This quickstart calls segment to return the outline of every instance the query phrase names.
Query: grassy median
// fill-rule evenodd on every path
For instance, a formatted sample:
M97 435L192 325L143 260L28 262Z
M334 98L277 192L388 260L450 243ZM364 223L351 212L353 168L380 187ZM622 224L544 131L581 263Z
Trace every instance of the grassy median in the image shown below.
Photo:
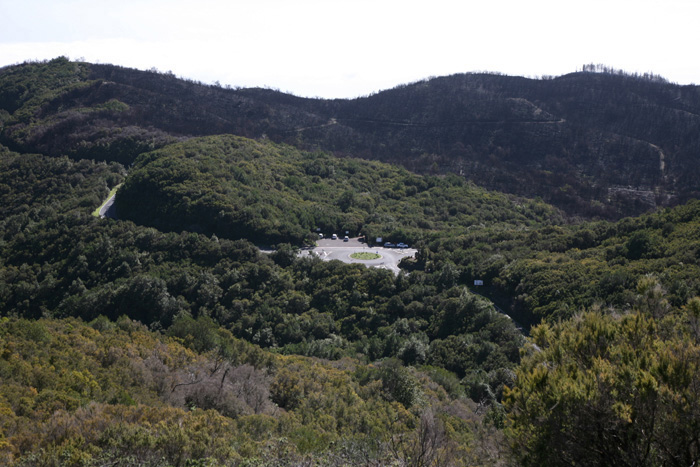
M376 253L366 252L357 252L351 254L350 257L354 259L365 260L372 260L381 258L382 256Z

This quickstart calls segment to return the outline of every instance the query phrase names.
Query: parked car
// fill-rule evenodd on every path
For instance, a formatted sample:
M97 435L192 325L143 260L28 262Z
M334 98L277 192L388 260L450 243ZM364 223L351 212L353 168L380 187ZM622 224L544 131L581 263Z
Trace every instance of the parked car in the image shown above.
M408 245L404 243L403 244L402 242L397 244L397 247L403 249L408 248Z
M337 234L332 234L332 240L337 240L338 236L337 238Z
M384 247L387 248L395 248L396 246L396 245L390 242L386 242L385 244L384 242Z
M348 242L349 241L349 237L346 235L343 240L344 242Z

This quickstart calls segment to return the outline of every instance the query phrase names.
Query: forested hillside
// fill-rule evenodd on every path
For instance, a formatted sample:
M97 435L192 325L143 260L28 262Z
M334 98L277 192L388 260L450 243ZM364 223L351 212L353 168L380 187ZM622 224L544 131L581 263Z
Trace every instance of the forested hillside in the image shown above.
M484 293L508 309L521 322L530 323L571 318L582 310L595 306L627 309L638 301L637 283L645 277L652 276L662 285L672 306L681 307L691 298L700 294L700 271L698 261L700 257L700 202L692 201L685 205L634 218L626 218L616 223L600 222L569 226L552 226L526 231L504 231L488 227L470 230L455 237L436 240L430 244L428 260L434 264L450 265L461 283L470 283L475 279L485 280Z
M167 74L58 60L0 69L0 464L22 466L407 465L424 466L509 465L691 465L700 461L700 422L696 387L700 362L700 202L694 201L698 126L698 88L674 86L657 78L586 72L543 81L492 75L464 75L433 79L354 100L321 101L256 89L224 89L181 80ZM400 273L299 254L299 247L313 242L316 228L410 242L418 253L402 261ZM116 187L119 220L95 217L94 211ZM571 222L578 214L622 219ZM630 216L664 203L680 205Z
M255 138L265 137L302 148L396 163L422 174L456 173L486 188L543 199L575 216L615 219L682 202L697 195L697 155L700 150L700 139L696 130L700 121L700 87L674 85L654 76L635 76L609 70L591 71L538 80L487 74L467 74L431 79L352 100L325 100L300 98L264 89L226 89L178 79L171 74L131 70L114 66L71 62L61 58L45 63L32 63L0 69L0 121L4 121L0 141L14 150L131 163L138 154L187 137L226 133Z
M352 236L363 235L370 239L381 237L416 243L462 231L468 227L485 223L503 228L564 223L562 214L543 202L514 198L480 189L458 177L420 176L394 166L351 158L339 159L324 153L302 152L291 147L230 136L218 136L193 139L141 155L134 163L124 186L119 190L116 203L120 216L139 223L174 231L197 231L232 239L245 238L260 244L294 243L298 245L315 241L317 228L324 232L350 232Z
M45 326L71 330L78 325L33 320L79 318L103 330L135 320L158 332L177 337L193 351L215 353L201 371L208 371L230 358L232 335L281 354L305 355L334 361L349 357L347 375L375 388L380 399L408 416L404 423L389 413L390 424L370 414L358 431L333 431L348 422L329 418L329 433L315 431L319 423L304 415L298 428L303 439L279 445L295 463L306 456L321 465L350 463L343 456L366 456L373 463L414 456L414 449L429 449L429 458L488 459L504 456L501 435L495 428L504 419L500 403L504 385L511 381L523 338L510 319L497 313L488 301L471 293L464 286L431 274L395 275L388 271L309 258L297 259L295 249L286 245L270 256L261 253L248 241L211 237L186 231L166 233L126 221L101 220L89 214L111 188L125 179L120 165L2 151L1 176L4 196L0 264L0 307L3 315L30 321L4 321L10 326L26 326L45 354L36 357L8 339L23 332L8 330L1 379L21 386L3 398L2 435L5 460L33 465L96 465L136 449L134 456L149 465L182 465L186 459L206 457L229 464L263 455L269 444L228 443L224 452L207 444L163 447L170 436L186 436L168 424L150 432L149 419L138 416L128 406L138 404L154 408L154 417L171 417L178 428L187 415L181 401L173 406L179 411L158 412L163 397L172 397L171 389L150 390L151 376L141 376L127 389L96 374L98 362L73 370L70 357L51 357L50 352L60 352L63 331L49 331ZM312 383L296 359L280 360L280 366L266 369L261 376L286 375L278 394L258 402L280 414L315 400L308 389L296 389ZM226 367L206 378L223 405L209 399L188 404L218 411L203 416L227 425L240 418L231 407L238 407L234 378L227 390L213 383L227 377ZM106 426L113 415L129 420L113 445L101 437L114 434L76 427L76 418L95 417L94 426ZM296 439L294 424L283 419L269 419L270 429L277 436ZM440 445L419 446L422 426L439 438ZM91 389L70 389L55 386L79 377L87 380ZM237 437L238 425L211 432L212 439ZM127 342L111 341L110 350L132 356L129 365L135 364ZM53 426L60 421L74 428L43 438L47 426ZM336 452L335 443L354 445L360 453ZM335 401L337 397L321 386L319 396ZM39 378L40 366L51 362L47 375ZM164 347L162 358L176 358ZM468 395L482 405L478 413ZM250 421L257 428L267 418ZM370 430L377 424L386 436ZM196 394L209 398L199 385ZM446 402L444 415L436 403ZM133 430L146 438L133 438ZM466 386L459 381L469 375Z

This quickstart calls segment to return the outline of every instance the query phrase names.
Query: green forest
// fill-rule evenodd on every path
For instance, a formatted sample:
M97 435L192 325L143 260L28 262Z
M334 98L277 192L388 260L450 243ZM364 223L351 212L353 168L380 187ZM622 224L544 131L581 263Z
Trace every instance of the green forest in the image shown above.
M599 205L599 216L585 217L542 194L493 192L467 176L435 170L415 171L416 158L401 166L373 160L335 132L313 141L296 131L293 138L282 137L281 122L302 129L328 122L313 108L350 109L364 102L311 102L259 90L223 90L158 74L59 60L0 68L0 464L16 466L164 466L401 465L409 466L536 465L692 465L700 460L700 380L700 204L688 193L667 206L640 213L638 204ZM410 243L418 252L400 262L401 273L299 253L318 239L317 230ZM554 119L521 101L470 109L478 118ZM406 103L409 85L373 97L386 117ZM206 134L208 109L238 122L237 127ZM116 187L116 220L92 214ZM670 84L624 75L634 92ZM117 88L128 81L133 90L129 102ZM379 145L381 131L374 129L372 144ZM610 209L628 215L611 220ZM158 116L141 103L160 108ZM616 77L593 74L597 81Z
M124 187L119 190L116 205L120 216L141 224L173 231L190 230L234 239L245 238L260 244L292 243L298 245L315 241L315 231L335 232L348 231L354 236L361 235L371 238L404 239L413 243L462 231L471 225L486 224L507 227L562 222L560 213L544 203L530 200L514 201L506 196L480 189L454 175L446 177L416 175L398 167L365 160L332 157L324 153L302 152L292 147L226 135L193 139L139 156L132 166Z

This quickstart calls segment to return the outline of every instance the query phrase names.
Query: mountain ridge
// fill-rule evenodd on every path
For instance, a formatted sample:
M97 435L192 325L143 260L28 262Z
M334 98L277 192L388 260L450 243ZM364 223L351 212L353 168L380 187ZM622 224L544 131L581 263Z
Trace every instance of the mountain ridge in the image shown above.
M700 86L680 86L649 77L586 71L540 80L494 74L460 74L420 81L355 99L316 99L299 97L263 88L227 89L179 79L172 75L134 70L111 65L79 64L60 58L45 63L21 65L0 70L0 106L5 112L0 142L14 150L130 163L137 155L189 137L228 133L251 138L267 138L306 150L323 150L339 156L351 156L397 163L417 173L456 173L486 188L529 197L540 197L575 217L616 219L683 202L698 195L696 158L700 151ZM52 91L33 91L26 80L46 82L53 76L58 76Z

